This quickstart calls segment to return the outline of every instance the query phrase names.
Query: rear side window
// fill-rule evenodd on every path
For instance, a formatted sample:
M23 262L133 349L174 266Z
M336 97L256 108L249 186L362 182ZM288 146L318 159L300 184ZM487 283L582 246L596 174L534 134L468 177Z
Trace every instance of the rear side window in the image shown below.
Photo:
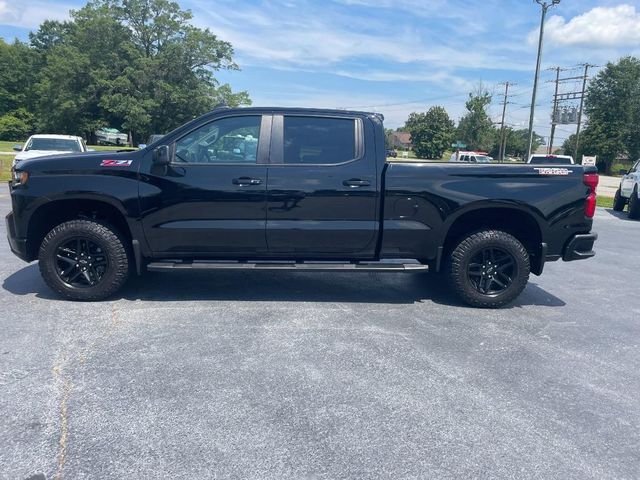
M553 156L538 155L532 157L530 163L533 164L541 164L562 165L571 165L571 161L569 158L565 158Z
M318 117L284 116L284 164L337 164L353 160L356 156L356 132L354 119L349 119Z

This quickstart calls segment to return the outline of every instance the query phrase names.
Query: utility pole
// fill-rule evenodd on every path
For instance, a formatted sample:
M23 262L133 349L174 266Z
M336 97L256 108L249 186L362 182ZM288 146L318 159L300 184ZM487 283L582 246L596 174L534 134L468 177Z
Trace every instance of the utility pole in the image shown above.
M548 152L550 156L552 153L556 124L556 119L558 107L558 92L560 80L560 75L561 67L556 67L552 70L556 71L555 89L553 105L552 117L550 138Z
M538 83L539 79L544 31L544 24L547 12L549 8L559 4L561 0L553 0L549 1L545 0L535 0L542 8L538 46L536 67L534 81L531 105L529 127L529 135L526 161L528 160L531 154L533 139L533 129L535 110Z
M576 139L574 153L574 159L576 163L580 163L577 158L579 145L580 133L583 112L584 100L586 92L586 88L588 76L588 69L595 66L585 62L584 67L584 72L583 81L582 92L580 100L580 105L578 115L578 120L576 134Z
M505 120L506 112L506 108L508 103L509 91L509 86L514 86L517 84L507 81L499 85L505 85L505 90L503 102L503 106L501 122L500 142L498 160L502 163L504 160L504 156L506 147Z

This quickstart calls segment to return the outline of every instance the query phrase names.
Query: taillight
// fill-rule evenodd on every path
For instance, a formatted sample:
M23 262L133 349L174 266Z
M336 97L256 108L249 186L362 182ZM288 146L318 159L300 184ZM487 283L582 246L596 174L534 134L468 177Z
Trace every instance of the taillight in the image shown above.
M583 183L590 188L590 192L586 200L585 209L585 217L591 218L594 216L597 202L596 191L599 182L599 178L598 174L594 173L588 173L583 175Z

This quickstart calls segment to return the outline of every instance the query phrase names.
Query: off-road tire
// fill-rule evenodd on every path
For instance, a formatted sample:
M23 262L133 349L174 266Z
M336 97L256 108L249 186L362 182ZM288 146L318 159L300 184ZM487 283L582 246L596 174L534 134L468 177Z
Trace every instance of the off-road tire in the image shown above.
M629 199L628 216L631 219L640 219L640 201L638 198L638 186L636 185Z
M616 192L614 197L613 206L613 210L618 212L623 211L627 201L621 194L620 187Z
M505 232L497 230L483 230L474 233L464 238L456 245L451 254L447 271L450 282L454 290L461 300L471 306L481 308L496 308L506 305L520 295L528 282L530 271L530 262L529 255L525 247L513 236ZM504 290L496 294L489 294L481 293L474 285L470 279L469 266L472 260L486 250L493 249L504 252L508 256L512 257L514 266L512 271L511 282Z
M42 276L49 287L66 299L82 301L96 301L105 299L112 295L122 287L128 278L130 267L129 254L122 236L115 228L106 223L97 220L79 219L65 222L55 227L44 237L39 250L39 268ZM58 248L66 242L71 241L76 238L84 238L101 246L102 255L107 258L107 268L100 280L94 285L80 288L67 283L62 279L57 266L57 260Z

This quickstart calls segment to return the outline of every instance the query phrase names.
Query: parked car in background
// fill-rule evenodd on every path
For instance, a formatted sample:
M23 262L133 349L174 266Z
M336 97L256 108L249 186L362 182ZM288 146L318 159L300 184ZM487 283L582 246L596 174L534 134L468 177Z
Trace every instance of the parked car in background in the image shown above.
M128 135L114 128L103 128L96 131L96 137L98 144L124 145L128 144Z
M392 149L387 149L386 153L387 157L396 158L397 158L398 155L396 150Z
M24 145L14 145L13 150L18 152L13 161L13 166L21 161L33 158L68 153L80 153L89 151L83 138L78 136L47 134L38 134L30 137Z
M640 219L640 159L626 172L622 171L623 175L619 188L615 193L613 209L616 211L622 211L627 203L629 207L628 212L629 218L636 219Z
M538 154L532 154L527 163L531 164L562 165L573 165L575 164L574 160L572 156L564 155Z
M475 163L491 163L492 158L488 156L484 152L464 151L460 151L451 155L449 162Z

